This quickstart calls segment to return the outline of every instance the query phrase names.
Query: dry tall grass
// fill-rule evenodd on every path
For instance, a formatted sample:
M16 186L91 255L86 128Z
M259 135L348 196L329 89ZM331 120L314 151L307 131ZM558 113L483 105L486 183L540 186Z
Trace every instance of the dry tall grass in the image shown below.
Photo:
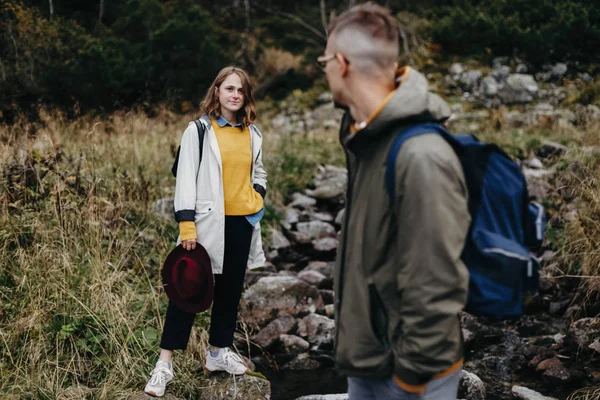
M152 213L151 205L154 199L172 196L174 183L169 170L182 132L194 115L175 115L160 109L155 119L138 112L114 114L100 120L88 116L68 122L60 112L41 111L39 123L21 121L12 126L0 126L0 317L0 397L12 395L16 398L45 399L67 398L124 399L134 392L141 390L156 359L167 299L161 292L159 273L163 260L174 244L177 233L176 225ZM285 191L309 181L317 164L334 159L333 137L279 137L265 132L265 163L270 176L270 198L283 200ZM209 313L198 316L188 351L176 357L175 370L178 377L169 391L180 396L192 396L200 388L196 373L204 354ZM275 219L273 202L268 208L270 220Z

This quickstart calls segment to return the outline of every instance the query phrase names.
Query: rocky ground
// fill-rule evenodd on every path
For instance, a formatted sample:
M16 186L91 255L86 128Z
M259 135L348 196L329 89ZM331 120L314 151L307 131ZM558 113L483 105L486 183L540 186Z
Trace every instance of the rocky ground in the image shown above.
M302 193L293 193L283 211L281 226L270 229L268 265L260 270L248 271L240 315L254 336L236 336L236 344L241 353L251 358L258 370L309 371L343 383L343 378L331 373L333 366L332 350L334 333L332 272L343 214L347 173L344 168L323 165L317 173L313 184ZM600 387L600 304L588 304L582 307L573 282L557 279L562 273L554 261L547 241L541 254L543 268L539 294L529 301L527 315L513 323L506 322L492 323L467 314L462 315L467 359L458 397L468 400L491 399L564 399L576 389ZM442 76L430 74L439 90L461 95L452 107L451 130L476 132L493 118L499 118L505 126L515 128L538 126L571 128L600 121L600 108L593 105L575 104L566 107L560 106L573 89L563 78L569 69L564 63L550 66L535 75L527 74L528 67L518 60L500 58L487 73L455 64ZM561 189L556 177L558 165L567 148L557 143L543 140L533 152L535 156L519 160L527 180L531 197L543 201ZM297 110L292 102L283 104L281 112L273 118L272 127L286 134L309 131L318 126L325 129L337 129L339 111L333 108L330 95L324 94L319 98L317 107L309 111ZM551 223L572 218L577 209L567 203ZM309 396L302 400L346 399L343 395ZM576 79L580 82L590 82L592 77L581 73ZM272 398L293 398L280 393ZM600 151L595 149L581 149L590 152Z

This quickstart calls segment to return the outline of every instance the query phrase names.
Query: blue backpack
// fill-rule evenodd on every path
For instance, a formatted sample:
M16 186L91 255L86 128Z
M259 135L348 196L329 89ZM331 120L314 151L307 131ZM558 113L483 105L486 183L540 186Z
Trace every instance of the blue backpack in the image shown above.
M436 133L442 136L454 149L462 165L469 194L468 205L471 223L461 258L470 272L468 299L465 311L474 315L497 319L516 319L524 313L524 297L526 293L536 293L538 285L540 263L530 250L540 247L545 233L546 221L544 209L539 203L529 202L526 181L518 165L496 145L479 142L473 135L453 135L437 124L428 123L416 125L402 131L395 140L387 157L386 178L386 188L392 202L394 197L396 159L402 145L408 139L425 133Z

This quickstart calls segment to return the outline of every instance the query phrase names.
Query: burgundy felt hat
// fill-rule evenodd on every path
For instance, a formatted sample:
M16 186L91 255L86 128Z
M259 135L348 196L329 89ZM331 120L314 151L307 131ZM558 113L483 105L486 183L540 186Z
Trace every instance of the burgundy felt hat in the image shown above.
M211 262L209 256L204 247L197 243L195 250L186 250L180 245L173 249L167 257L163 266L162 273L162 277L164 289L170 300L181 310L191 313L198 313L204 311L209 308L212 302L214 286Z

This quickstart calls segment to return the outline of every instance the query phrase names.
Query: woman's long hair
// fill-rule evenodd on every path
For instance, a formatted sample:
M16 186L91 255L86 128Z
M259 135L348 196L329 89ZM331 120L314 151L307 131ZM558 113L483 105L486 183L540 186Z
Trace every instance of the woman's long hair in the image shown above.
M244 104L237 113L237 120L245 126L253 123L256 119L256 111L255 102L253 94L253 89L247 73L243 69L232 66L224 68L220 71L208 90L200 106L202 113L206 114L214 118L218 118L221 114L221 105L218 97L216 88L218 88L228 76L234 73L240 77L244 98Z

